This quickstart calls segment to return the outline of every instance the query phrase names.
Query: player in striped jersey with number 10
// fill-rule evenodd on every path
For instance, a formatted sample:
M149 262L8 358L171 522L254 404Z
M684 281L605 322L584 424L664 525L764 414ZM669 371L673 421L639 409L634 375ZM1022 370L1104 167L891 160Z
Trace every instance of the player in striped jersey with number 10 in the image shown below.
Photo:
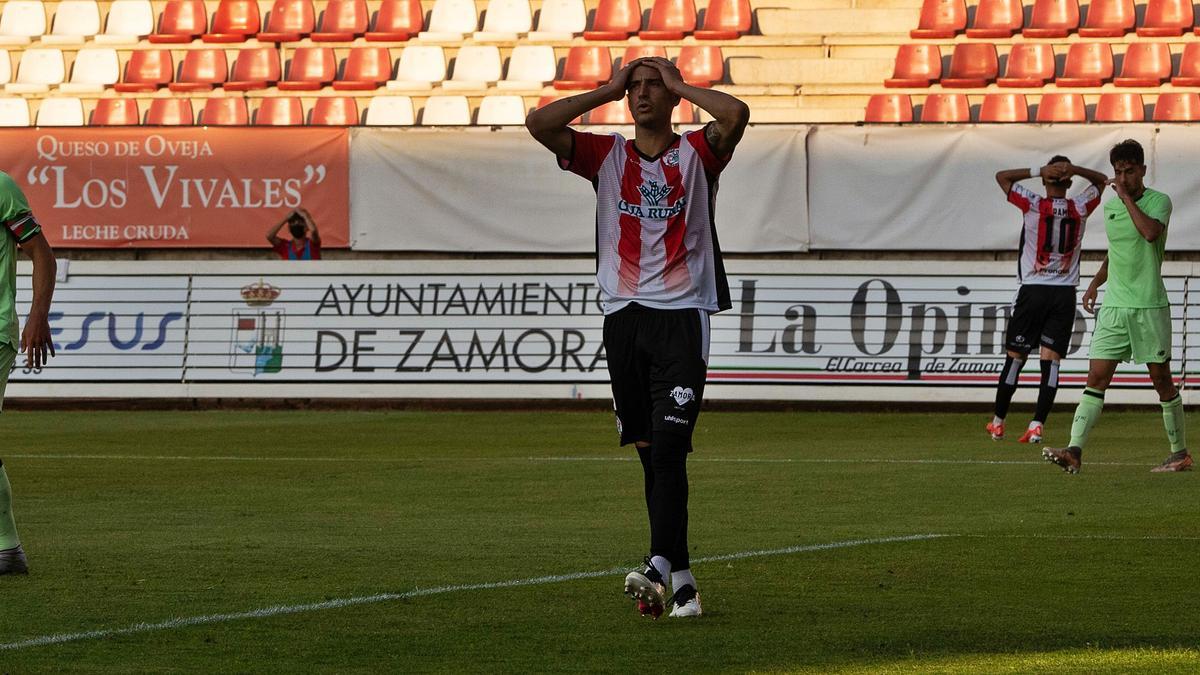
M1079 280L1079 255L1086 219L1098 205L1107 179L1103 173L1075 166L1064 156L1056 155L1045 166L999 171L995 178L1009 201L1023 212L1018 271L1020 286L1006 333L1005 343L1006 357L998 383L993 420L985 427L993 440L1003 439L1005 419L1021 370L1033 349L1040 349L1041 376L1038 400L1033 419L1019 440L1023 443L1041 443L1044 426L1057 392L1059 363L1069 347L1076 316L1076 293ZM1067 192L1075 175L1085 178L1091 184L1075 197L1067 198ZM1045 198L1017 182L1028 178L1040 178L1046 192Z

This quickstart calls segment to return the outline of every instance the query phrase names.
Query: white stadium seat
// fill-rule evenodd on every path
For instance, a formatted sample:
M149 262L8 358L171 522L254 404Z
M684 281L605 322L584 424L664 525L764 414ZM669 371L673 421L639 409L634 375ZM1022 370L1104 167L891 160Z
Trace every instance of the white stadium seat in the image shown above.
M470 108L466 96L431 96L426 101L421 120L422 126L453 126L470 125L471 121Z
M37 114L37 126L84 126L84 112L81 99L73 97L63 97L61 98L49 98L43 100Z
M445 79L446 71L444 51L441 46L417 45L409 45L402 51L397 68L396 79L387 82L387 88L393 90L430 90L434 83L438 83Z
M69 81L60 85L59 91L73 93L94 93L101 92L118 81L120 76L120 66L116 50L108 48L79 49L73 64Z
M478 25L478 21L474 0L436 0L429 19L428 30L418 34L418 40L439 41L460 41L467 35L475 32Z
M63 0L57 6L50 34L43 36L41 40L42 44L82 44L88 39L100 32L100 12L97 3L93 0Z
M61 84L65 78L65 68L62 50L54 48L30 49L23 51L17 70L15 82L4 85L7 93L40 93L48 91L51 86Z
M505 78L497 83L498 89L515 90L540 90L555 79L557 67L554 49L548 45L518 45L512 49Z
M476 124L491 126L520 125L524 124L526 115L524 100L521 96L496 95L483 97L478 111Z
M115 0L110 7L104 32L94 37L97 44L134 44L154 32L155 16L149 0Z
M540 8L536 31L527 34L528 39L535 41L562 41L569 40L583 33L586 27L587 13L583 0L545 0Z
M376 96L371 98L366 114L365 124L369 126L411 126L415 124L413 105L410 96Z
M528 33L532 27L532 14L528 0L489 0L485 12L481 31L474 33L473 39L477 41L513 41L518 39L520 35Z
M0 127L25 127L30 126L30 118L28 106L26 100L22 98L8 97L10 98L0 98Z
M43 3L39 1L19 0L11 0L4 5L0 18L0 45L22 45L31 43L31 38L43 35L46 31L46 17Z
M498 47L489 45L468 45L460 48L455 59L451 78L443 83L443 88L447 90L477 90L484 89L498 81L501 77L502 63Z

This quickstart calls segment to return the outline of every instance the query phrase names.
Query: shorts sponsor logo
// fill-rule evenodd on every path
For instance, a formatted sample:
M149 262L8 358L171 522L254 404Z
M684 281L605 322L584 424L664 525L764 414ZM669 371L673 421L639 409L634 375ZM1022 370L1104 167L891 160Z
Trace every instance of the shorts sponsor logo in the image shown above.
M692 388L685 388L677 385L671 392L670 395L675 401L678 406L684 406L695 398Z
M672 415L664 416L664 421L671 422L684 425L688 425L689 421Z

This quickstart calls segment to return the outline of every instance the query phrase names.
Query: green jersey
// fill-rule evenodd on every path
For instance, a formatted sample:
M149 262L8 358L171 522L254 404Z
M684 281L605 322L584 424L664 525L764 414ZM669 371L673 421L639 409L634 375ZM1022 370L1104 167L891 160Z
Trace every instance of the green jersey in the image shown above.
M26 242L42 230L32 214L26 198L9 175L0 171L0 231L0 274L0 344L8 344L15 348L19 345L19 324L16 309L16 271L17 245Z
M1104 204L1104 219L1109 246L1108 253L1108 278L1102 305L1108 307L1137 308L1166 308L1169 304L1161 273L1167 235L1166 228L1154 242L1147 241L1137 230L1127 208L1119 197L1114 197ZM1167 227L1172 209L1170 198L1163 193L1147 188L1136 204L1143 213Z

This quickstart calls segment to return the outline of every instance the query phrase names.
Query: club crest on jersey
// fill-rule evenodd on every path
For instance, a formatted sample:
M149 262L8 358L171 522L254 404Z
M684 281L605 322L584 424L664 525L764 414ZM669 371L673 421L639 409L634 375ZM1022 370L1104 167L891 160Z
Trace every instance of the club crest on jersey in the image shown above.
M637 188L650 205L658 206L662 200L671 192L672 188L668 185L660 185L657 181L651 180Z
M678 406L684 406L695 398L694 393L692 388L685 388L677 385L671 392L670 395L674 400Z
M669 150L663 160L665 165L673 167L679 165L679 152L677 148Z

